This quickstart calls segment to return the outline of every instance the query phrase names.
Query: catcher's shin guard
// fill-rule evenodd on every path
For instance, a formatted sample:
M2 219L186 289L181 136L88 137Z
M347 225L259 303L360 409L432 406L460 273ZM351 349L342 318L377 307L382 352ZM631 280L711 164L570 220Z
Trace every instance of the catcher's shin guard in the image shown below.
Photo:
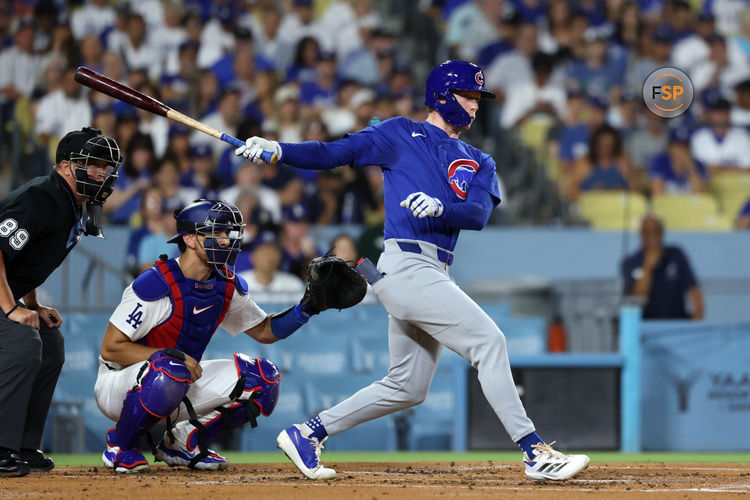
M148 368L145 374L140 373L137 379L139 384L129 391L125 399L116 430L115 444L122 449L132 448L137 439L146 431L161 419L169 415L180 403L187 393L191 383L191 375L183 360L170 356L164 350L155 352L149 359Z
M239 378L229 397L235 403L214 409L218 414L208 414L211 418L201 423L188 398L185 398L185 404L190 418L188 422L193 428L185 435L185 423L179 422L173 430L169 429L167 438L171 446L177 441L183 441L187 451L192 452L197 449L199 453L193 456L188 466L193 468L212 453L207 444L217 439L222 433L241 426L250 421L252 428L257 426L257 417L261 415L268 416L273 412L278 399L281 375L273 362L264 358L251 358L236 352L234 358Z

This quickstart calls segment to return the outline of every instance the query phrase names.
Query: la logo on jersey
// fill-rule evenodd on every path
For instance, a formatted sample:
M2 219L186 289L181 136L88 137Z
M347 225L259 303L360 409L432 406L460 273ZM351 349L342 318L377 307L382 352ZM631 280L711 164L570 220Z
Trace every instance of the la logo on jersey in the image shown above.
M458 197L462 200L466 199L469 186L479 167L476 161L469 159L456 159L450 165L448 171L448 178L450 186Z

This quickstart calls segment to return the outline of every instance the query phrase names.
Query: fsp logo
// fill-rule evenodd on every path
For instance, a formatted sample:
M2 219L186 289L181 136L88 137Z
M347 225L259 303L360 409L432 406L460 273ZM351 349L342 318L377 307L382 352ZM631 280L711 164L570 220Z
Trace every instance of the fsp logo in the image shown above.
M693 88L692 83L686 74L677 68L664 67L654 71L647 77L643 87L643 99L648 109L658 116L666 118L676 117L687 111L693 100Z

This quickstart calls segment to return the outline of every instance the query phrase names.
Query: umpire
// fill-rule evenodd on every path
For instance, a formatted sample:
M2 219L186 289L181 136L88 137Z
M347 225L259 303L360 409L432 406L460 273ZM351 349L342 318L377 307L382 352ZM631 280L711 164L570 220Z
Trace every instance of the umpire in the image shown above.
M23 476L32 471L50 471L55 463L39 450L44 426L58 377L64 362L64 341L59 329L63 321L56 309L41 305L37 300L36 290L63 261L83 234L101 236L101 206L111 193L122 157L117 143L97 130L89 127L66 134L58 145L54 170L48 177L36 177L0 200L0 345L0 476Z

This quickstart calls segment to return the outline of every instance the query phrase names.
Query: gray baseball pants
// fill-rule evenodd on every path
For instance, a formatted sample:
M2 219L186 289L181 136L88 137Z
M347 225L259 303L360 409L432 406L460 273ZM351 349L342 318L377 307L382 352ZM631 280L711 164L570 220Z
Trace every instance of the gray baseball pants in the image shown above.
M426 397L439 360L443 345L456 352L478 369L480 383L485 396L514 442L536 430L522 405L512 378L504 336L492 319L450 279L447 265L437 259L437 246L422 241L400 240L419 244L422 254L402 251L394 239L385 240L384 251L378 262L378 269L387 275L374 284L373 290L389 314L389 341L390 367L387 375L333 407L320 413L319 417L329 435L335 435L359 424L422 403Z

